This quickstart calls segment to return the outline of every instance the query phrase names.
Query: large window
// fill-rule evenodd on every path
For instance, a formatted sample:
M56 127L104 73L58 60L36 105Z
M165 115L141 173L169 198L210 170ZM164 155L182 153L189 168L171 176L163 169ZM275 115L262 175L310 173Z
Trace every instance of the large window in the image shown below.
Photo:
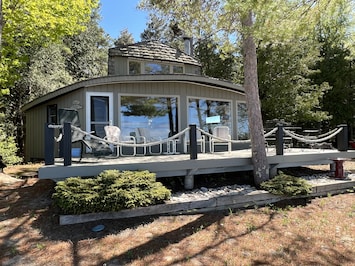
M146 74L169 74L170 72L170 70L169 65L165 64L151 63L145 63L145 67L144 72Z
M231 113L231 103L226 101L210 100L206 99L190 98L189 101L189 105L188 118L189 124L195 124L203 130L211 133L213 128L218 125L228 126L232 130Z
M250 138L249 125L247 111L247 106L245 102L238 102L237 105L237 138L240 140L245 140Z
M182 74L184 73L184 69L183 65L175 64L162 63L152 62L129 61L129 75L150 74ZM142 68L143 65L143 70Z
M132 96L120 96L121 102L120 118L122 135L131 135L138 134L138 128L143 128L148 129L151 137L157 139L161 138L164 139L178 132L178 98L176 97Z
M104 126L109 125L112 121L112 93L88 93L87 98L88 106L90 107L87 111L87 116L89 120L87 122L87 130L94 132L94 134L102 138L105 136Z
M78 111L73 109L67 109L63 108L65 109L59 109L59 124L63 125L65 123L71 123L71 125L78 127L80 127L80 121Z

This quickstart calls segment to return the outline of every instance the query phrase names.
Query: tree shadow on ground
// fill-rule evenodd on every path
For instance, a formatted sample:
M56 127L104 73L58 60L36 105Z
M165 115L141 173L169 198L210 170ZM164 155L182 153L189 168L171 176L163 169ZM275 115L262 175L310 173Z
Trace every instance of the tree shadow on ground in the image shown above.
M329 266L350 265L354 265L354 252L346 253L348 252L340 252L334 248L325 245L324 247L316 252L311 256L300 258L300 254L303 252L307 253L311 249L316 245L315 241L306 238L302 236L297 235L290 237L292 238L288 245L282 245L277 249L270 251L265 251L264 254L260 254L258 255L264 259L253 259L251 265L281 265L280 261L284 262L286 261L289 265L297 261L298 265L325 265Z
M8 219L20 217L25 213L33 213L36 217L35 221L30 225L34 228L40 230L43 239L58 241L68 241L72 243L72 247L73 265L78 265L82 262L79 254L78 245L79 241L90 239L100 239L113 234L117 234L122 231L128 229L134 229L142 225L151 223L156 219L164 215L114 220L106 220L70 225L59 225L59 210L52 204L51 197L55 183L47 180L39 180L33 185L24 183L16 191L16 195L11 202L8 203L9 209L6 214L2 219ZM112 258L108 261L102 260L101 266L105 262L107 265L123 265L130 262L156 253L172 244L180 242L187 237L195 233L198 228L206 228L218 222L228 214L225 210L216 212L203 214L195 220L176 229L165 233L149 240L145 243L138 246L133 247L120 255ZM266 262L272 264L277 260L278 256L286 256L291 259L297 259L295 249L304 250L312 245L312 241L307 241L300 236L295 236L291 243L280 250L263 262L257 260L251 265L259 265ZM234 235L230 232L225 232L226 236L223 239L193 255L189 258L195 257L217 247L230 239L238 239L252 232L242 232ZM10 239L21 227L24 221L15 229L9 232L4 238L3 243L10 241ZM321 256L331 264L328 265L334 265L333 257L324 253L320 250L318 256ZM274 217L271 212L266 222L253 229L258 230L267 225ZM93 232L92 228L99 224L105 225L105 230L98 232ZM300 202L292 202L293 205L306 205L307 201L304 199ZM14 191L6 190L4 195L9 198ZM174 260L171 265L184 262L183 260ZM7 248L5 244L0 244L0 250ZM344 261L351 261L349 257L345 254ZM335 249L332 251L335 256L340 256ZM283 205L288 206L291 202L284 202ZM27 220L31 218L29 214ZM312 260L307 261L312 264ZM283 232L277 232L278 235ZM271 254L265 254L266 257Z
M108 220L69 225L59 225L59 218L60 210L54 205L51 197L54 191L55 182L51 180L41 179L24 179L10 185L0 187L0 221L6 224L11 223L11 226L6 226L2 228L2 235L0 243L0 265L3 259L10 259L12 263L21 262L22 258L27 253L21 253L22 256L18 256L18 242L38 243L41 239L43 240L71 242L73 247L73 259L74 265L79 265L80 259L77 255L77 245L79 241L89 239L99 239L111 234L115 234L128 228L133 229L141 225L151 223L157 217L146 217L117 220ZM35 239L31 239L31 234L26 234L31 228L40 230L41 237L34 235ZM92 228L99 224L105 225L105 230L98 232L93 232Z
M32 220L38 213L47 208L51 201L52 190L54 186L54 182L50 180L42 180L40 181L36 178L30 178L11 182L8 184L3 184L0 188L0 222L2 222L6 225L2 228L2 237L0 243L0 258L3 258L9 254L13 256L17 255L17 243L21 242L22 238L26 241L28 237L24 232ZM16 224L16 227L11 225ZM6 224L12 224L9 226Z
M56 215L57 210L51 210L52 206L48 211L42 213L32 225L40 230L44 238L56 241L70 241L72 244L72 257L73 265L80 265L82 259L79 253L78 245L81 240L96 239L101 239L107 236L118 234L127 229L135 229L140 226L152 223L157 219L165 215L109 220L100 220L100 221L69 225L59 225L57 213ZM125 252L121 256L113 258L108 262L101 262L97 265L123 265L137 258L141 258L149 254L155 253L172 244L178 243L187 237L195 233L202 226L205 228L225 217L226 212L219 211L212 214L204 214L195 220L174 230L153 238L146 243L140 246L132 248ZM99 224L105 226L105 229L99 232L93 232L92 228Z
M194 176L194 188L197 189L202 187L211 188L215 188L232 185L247 185L254 186L254 182L251 171L241 171L239 172L228 172L224 173L204 174ZM184 182L185 178L184 176L178 177L165 177L158 180L160 182L174 193L175 192L185 191L185 186Z
M202 215L197 219L187 224L172 231L167 232L140 245L130 249L120 255L110 259L109 261L103 261L99 264L112 265L126 265L138 259L143 259L147 256L157 253L171 245L181 242L184 239L196 233L199 229L205 230L210 226L214 224L218 225L217 231L224 234L225 237L217 242L202 249L197 253L188 255L188 258L184 257L180 259L176 259L165 265L178 265L192 259L196 258L211 250L218 248L222 244L229 240L239 238L252 233L252 231L246 231L241 233L236 236L233 232L228 232L220 225L223 218L230 214L226 211L217 211L212 213L206 213ZM260 229L269 223L274 218L274 213L271 213L266 222L258 227L253 228L253 231ZM225 264L222 257L214 256L214 265L220 265ZM157 261L145 261L148 265L151 264L157 263Z
M34 228L39 229L44 238L54 241L70 241L72 244L72 257L73 265L79 265L82 259L79 254L78 244L81 240L96 239L102 239L109 235L117 234L127 229L134 229L142 225L149 224L163 215L111 220L103 220L78 224L68 225L59 225L59 215L60 211L50 201L49 204L40 214L32 224ZM138 258L143 258L149 254L154 254L174 243L178 243L195 233L200 228L206 228L213 224L217 223L227 215L229 211L217 211L201 214L197 219L174 230L165 233L159 236L153 238L144 244L132 248L121 255L113 258L108 262L103 262L100 264L113 265L122 265ZM99 232L93 232L92 228L98 224L106 226L104 230Z
M289 168L281 169L282 172L289 175L296 176L294 177L308 176L320 174L326 174L330 175L331 174L330 170L310 169L312 168L302 167L291 167Z

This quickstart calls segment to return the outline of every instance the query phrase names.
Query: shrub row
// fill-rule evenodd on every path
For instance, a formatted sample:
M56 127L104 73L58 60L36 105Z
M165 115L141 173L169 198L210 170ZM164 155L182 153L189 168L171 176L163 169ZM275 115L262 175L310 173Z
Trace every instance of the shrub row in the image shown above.
M303 179L293 176L285 174L281 171L279 174L272 179L271 179L260 184L261 188L273 194L278 195L292 196L303 195L307 195L311 193L312 191L312 186Z
M117 170L106 170L100 174L95 178L89 178L71 177L57 183L53 197L54 201L61 209L64 214L80 214L98 212L107 212L159 204L170 198L171 192L159 182L156 182L156 175L147 171L125 171L121 172Z

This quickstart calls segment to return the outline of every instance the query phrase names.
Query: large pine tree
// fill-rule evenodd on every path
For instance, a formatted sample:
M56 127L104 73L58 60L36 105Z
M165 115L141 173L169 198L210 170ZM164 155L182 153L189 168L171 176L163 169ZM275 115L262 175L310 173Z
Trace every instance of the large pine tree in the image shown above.
M277 40L283 41L293 35L301 35L307 38L308 33L320 19L329 18L337 5L348 1L336 0L328 1L324 0L312 1L239 1L235 0L215 1L199 0L195 1L177 0L172 1L156 0L142 0L142 6L155 12L160 12L163 16L179 21L179 25L184 31L196 36L207 34L224 39L224 46L231 49L235 48L231 39L241 37L244 72L244 86L246 94L252 145L252 159L254 166L254 182L258 185L269 178L269 172L265 148L258 85L257 60L256 54L257 44Z

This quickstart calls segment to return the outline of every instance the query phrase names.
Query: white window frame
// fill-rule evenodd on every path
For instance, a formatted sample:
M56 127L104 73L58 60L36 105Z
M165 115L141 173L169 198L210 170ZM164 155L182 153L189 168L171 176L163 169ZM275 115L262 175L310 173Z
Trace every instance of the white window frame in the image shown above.
M86 95L86 107L87 105L86 112L86 131L89 132L91 131L91 97L94 96L105 96L109 98L109 121L106 121L110 124L112 124L113 118L113 93L111 92L87 92Z
M190 123L189 120L189 104L191 99L201 99L213 101L228 102L230 106L230 117L231 115L230 122L230 130L231 136L233 136L234 120L234 116L235 114L233 112L232 100L230 100L219 98L213 98L201 96L193 96L191 95L187 97L187 100L186 105L187 103L186 110L187 110L186 115L187 115L186 120L188 124Z
M130 59L129 61L128 59L127 70L128 75L130 75L129 68L129 67L130 62L136 62L140 63L140 70L141 74L139 75L145 74L145 64L148 63L157 64L161 64L168 65L169 67L169 74L185 74L185 66L184 64L176 63L171 63L162 61L158 61L138 60ZM173 67L176 66L182 67L183 71L182 73L174 73L173 71Z

